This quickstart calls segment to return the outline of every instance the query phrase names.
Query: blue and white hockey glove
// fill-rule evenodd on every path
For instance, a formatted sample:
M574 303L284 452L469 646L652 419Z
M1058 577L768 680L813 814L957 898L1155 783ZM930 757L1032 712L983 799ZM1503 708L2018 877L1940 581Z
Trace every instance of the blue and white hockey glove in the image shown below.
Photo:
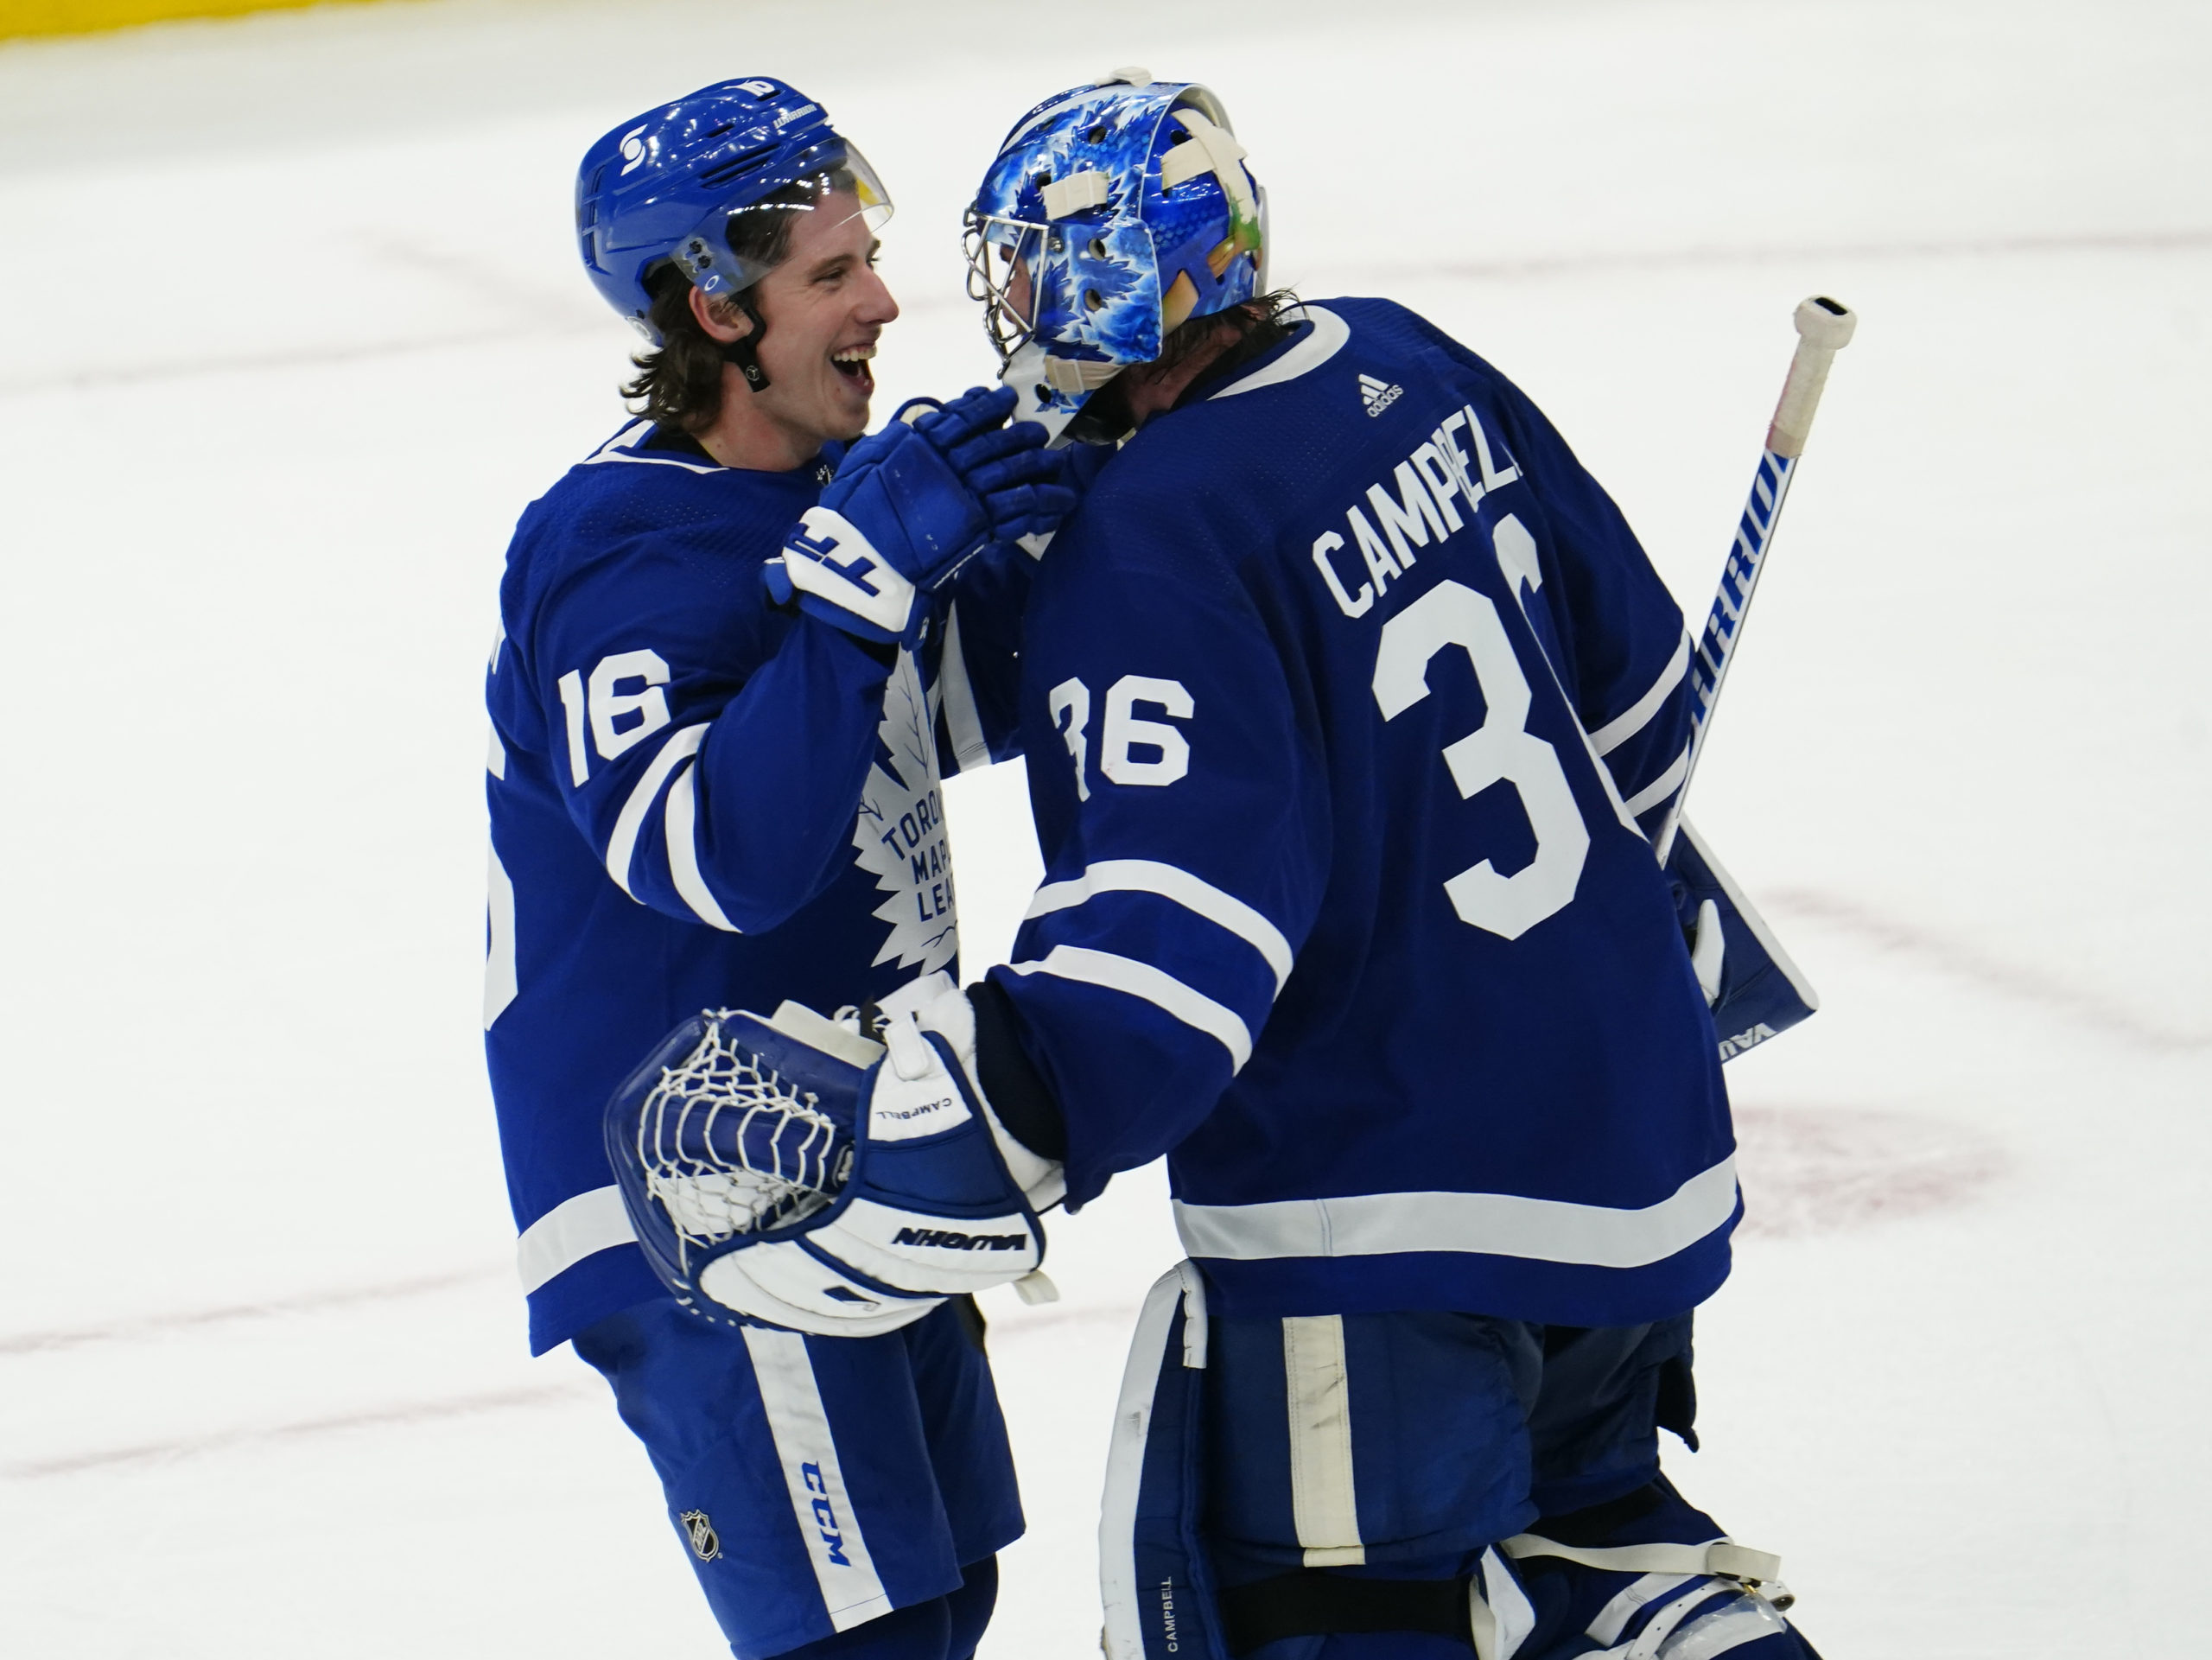
M1686 819L1681 824L1666 867L1692 962L1714 1021L1723 1062L1808 1019L1819 1007L1818 995L1744 893Z
M929 613L924 595L949 581L964 562L995 540L1012 540L1052 526L1074 506L1075 495L1058 482L1065 460L1044 448L1045 430L1033 422L1003 425L1014 404L1013 392L976 389L942 408L922 399L908 404L882 429L861 440L848 452L835 478L788 537L782 555L764 567L764 580L779 604L798 594L801 607L861 637L882 643L908 643Z
M768 1021L745 1012L710 1012L679 1027L615 1096L606 1119L609 1153L639 1243L658 1278L693 1312L738 1324L746 1320L826 1335L871 1336L919 1320L945 1297L1032 1275L1044 1255L1043 1231L1007 1160L1012 1155L1048 1204L1056 1172L999 1129L955 1046L967 1000L940 974L930 996L946 1007L917 1015L914 1000L888 1020L882 1045L788 1002Z

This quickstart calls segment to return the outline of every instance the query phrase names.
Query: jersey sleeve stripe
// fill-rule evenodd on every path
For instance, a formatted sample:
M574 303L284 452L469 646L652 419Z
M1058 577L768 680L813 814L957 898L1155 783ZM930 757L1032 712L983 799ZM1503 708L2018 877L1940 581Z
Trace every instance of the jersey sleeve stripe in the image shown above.
M645 817L675 766L698 751L708 729L704 722L680 729L666 741L643 773L620 813L607 848L606 865L611 877L627 894L632 894L628 875Z
M1680 786L1687 774L1690 752L1686 745L1669 766L1650 783L1627 799L1625 805L1630 813L1639 817L1661 804Z
M1248 1261L1298 1257L1346 1257L1408 1253L1460 1252L1616 1269L1646 1267L1687 1249L1726 1224L1735 1211L1737 1186L1732 1154L1692 1177L1665 1199L1643 1209L1623 1209L1502 1193L1430 1192L1382 1193L1231 1205L1173 1204L1182 1242L1193 1257Z
M1688 671L1691 640L1686 629L1672 657L1655 684L1631 707L1592 735L1592 742L1601 757L1636 735L1656 716Z
M1240 1070L1251 1056L1252 1036L1243 1020L1234 1012L1154 966L1112 953L1064 944L1055 946L1043 960L1008 964L1011 972L1026 976L1039 973L1117 991L1153 1004L1184 1024L1216 1039L1230 1052L1233 1071Z
M957 767L963 772L990 765L991 756L966 665L962 641L958 606L950 607L943 644L938 684L942 690L942 707Z
M559 1275L596 1252L633 1242L636 1236L618 1186L612 1184L573 1196L541 1217L522 1233L518 1242L518 1267L524 1294L532 1294Z
M1262 957L1274 975L1278 994L1293 970L1294 955L1287 938L1255 908L1178 867L1146 860L1114 860L1094 862L1079 877L1039 887L1024 920L1079 906L1100 893L1142 892L1165 898L1246 940Z
M483 1028L488 1032L518 995L518 984L515 946L516 899L512 882L499 856L496 845L488 846L487 892L487 948L483 990Z
M696 765L687 763L681 768L671 787L664 817L671 872L677 892L701 920L723 932L742 932L731 923L705 882L699 866L696 840Z

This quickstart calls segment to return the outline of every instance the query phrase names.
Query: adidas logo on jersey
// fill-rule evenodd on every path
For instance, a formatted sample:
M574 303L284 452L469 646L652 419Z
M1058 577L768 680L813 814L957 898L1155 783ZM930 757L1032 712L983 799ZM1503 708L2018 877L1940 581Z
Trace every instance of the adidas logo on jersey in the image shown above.
M1402 395L1402 388L1397 385L1390 384L1363 372L1358 375L1359 390L1367 415L1371 418L1379 416Z
M1006 1250L1024 1249L1030 1243L1026 1234L996 1235L974 1235L951 1231L901 1227L892 1241L893 1245L912 1245L968 1250Z

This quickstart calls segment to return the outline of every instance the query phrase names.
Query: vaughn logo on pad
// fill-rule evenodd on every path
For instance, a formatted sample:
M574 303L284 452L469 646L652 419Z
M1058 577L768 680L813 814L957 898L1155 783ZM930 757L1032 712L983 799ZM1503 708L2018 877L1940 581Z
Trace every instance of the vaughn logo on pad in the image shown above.
M1010 1250L1025 1249L1030 1243L1027 1234L996 1235L972 1234L954 1231L902 1226L891 1242L895 1245L916 1245L967 1250Z

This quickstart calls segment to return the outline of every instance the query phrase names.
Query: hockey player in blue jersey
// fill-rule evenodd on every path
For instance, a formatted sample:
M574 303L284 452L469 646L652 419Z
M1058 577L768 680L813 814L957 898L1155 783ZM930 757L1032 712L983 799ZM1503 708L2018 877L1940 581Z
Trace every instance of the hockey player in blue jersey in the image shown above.
M897 1332L836 1339L703 1322L666 1295L641 1258L607 1167L599 1117L610 1091L675 1020L709 1006L875 999L956 959L955 899L939 796L940 760L981 765L1013 743L1011 642L1030 563L998 544L1044 529L1069 502L1036 426L1003 426L1012 394L981 391L865 439L876 341L898 309L874 270L874 235L891 204L870 166L803 93L767 76L715 85L617 126L586 154L577 181L578 234L591 280L653 343L631 392L646 409L529 507L511 545L489 676L492 907L485 1031L536 1353L567 1341L605 1377L664 1485L670 1517L735 1654L965 1660L995 1598L995 1553L1022 1530L1006 1438L972 1304L950 1303Z
M1008 964L963 994L940 978L904 1017L935 1053L879 1067L862 1134L880 1135L925 1073L1058 1173L1072 1206L1165 1152L1189 1261L1161 1282L1143 1315L1122 1404L1101 1536L1109 1659L1617 1656L1641 1660L1806 1660L1772 1557L1732 1542L1660 1472L1658 1430L1694 1443L1690 1312L1725 1279L1739 1203L1713 1021L1652 840L1683 778L1689 721L1683 620L1618 511L1533 404L1495 369L1415 315L1382 299L1294 304L1264 291L1265 203L1214 95L1129 70L1049 99L1015 124L969 213L972 282L1025 412L1084 441L1120 445L1040 569L1026 619L1020 707L1046 874ZM940 1231L909 1223L893 1233L830 1211L808 1237L814 1262L873 1296L951 1290L923 1261ZM1012 1251L1039 1182L1009 1154L999 1223Z

